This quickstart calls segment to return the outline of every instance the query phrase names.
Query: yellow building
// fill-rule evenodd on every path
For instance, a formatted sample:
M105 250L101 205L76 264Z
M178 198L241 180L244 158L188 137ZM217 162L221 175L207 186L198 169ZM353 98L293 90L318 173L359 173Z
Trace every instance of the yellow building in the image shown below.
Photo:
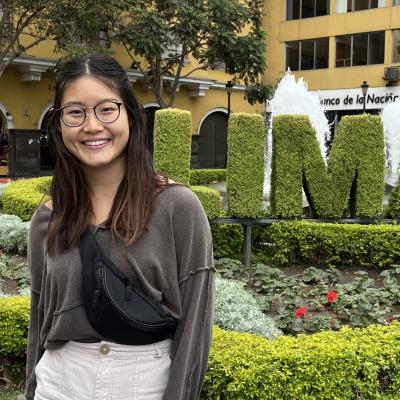
M275 1L265 0L265 26L268 32L266 56L268 67L263 79L264 83L273 84L290 68L297 78L303 77L311 91L316 91L327 114L329 120L337 122L344 114L356 114L363 111L364 99L361 86L365 81L368 86L365 102L367 112L378 113L386 103L400 98L400 0L279 0Z
M42 43L31 50L28 55L16 59L0 78L0 176L34 176L52 173L53 161L49 149L46 132L46 115L52 104L55 76L53 70L58 55L54 54L52 41ZM179 81L179 90L174 107L192 111L193 127L193 167L210 168L224 168L226 160L227 100L226 82L231 78L222 70L205 71L198 70L192 75ZM150 148L152 144L152 124L154 120L154 113L159 107L152 93L144 83L142 74L132 63L122 46L115 44L113 48L113 55L127 70L128 76L133 84L135 94L146 110L149 128L147 138ZM231 112L263 112L262 105L252 106L244 99L244 85L234 85L231 97ZM186 65L186 70L195 66L195 61L188 58ZM168 87L168 77L163 83Z

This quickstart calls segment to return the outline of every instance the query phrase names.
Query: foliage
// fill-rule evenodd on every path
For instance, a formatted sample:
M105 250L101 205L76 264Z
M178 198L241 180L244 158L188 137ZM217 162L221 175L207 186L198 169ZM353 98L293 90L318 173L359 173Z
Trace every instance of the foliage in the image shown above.
M386 212L386 216L390 218L400 218L400 181L399 181L391 192L388 205L388 208Z
M254 217L260 214L261 210L263 192L264 172L264 161L265 133L264 122L262 116L257 114L235 113L230 116L228 128L228 152L227 175L228 214L237 217Z
M190 169L190 185L202 185L213 182L217 182L226 181L226 169Z
M255 103L265 104L266 101L272 99L274 95L275 89L276 91L276 86L266 85L259 83L256 84L247 86L245 92L245 99L252 105L257 104Z
M381 215L384 190L384 141L382 124L379 116L364 115L345 116L340 122L334 140L327 167L325 166L316 137L315 132L306 116L275 116L273 123L273 146L271 184L271 202L272 214L279 217L298 217L302 215L302 186L315 216L327 218L339 218L347 214L360 217L375 217Z
M317 223L305 221L283 221L264 228L264 235L260 232L258 236L258 248L263 251L262 242L272 245L273 254L272 261L275 265L283 265L296 264L318 266L327 266L379 268L383 268L400 263L400 255L398 251L400 244L400 229L398 225L372 225ZM270 252L269 245L266 252Z
M257 301L249 292L245 290L240 282L216 277L216 284L215 313L215 324L225 329L243 332L253 333L266 338L273 339L282 334L275 326L271 318L264 315L258 305Z
M343 328L340 332L325 332L313 335L301 335L296 338L282 336L274 340L263 339L250 334L224 331L218 328L214 328L214 339L201 399L222 399L231 400L246 399L269 400L282 399L283 392L285 400L314 399L322 400L377 399L381 400L400 395L400 373L398 361L400 353L400 327L398 323L388 326L372 326L362 329Z
M191 136L192 124L191 113L187 111L175 109L158 110L155 115L154 132L154 156L155 168L159 171L165 174L170 178L185 185L189 185L190 167L190 158Z
M2 198L4 191L4 189L10 184L8 183L4 184L0 183L0 206L2 203Z
M211 230L213 239L214 255L216 259L227 257L239 260L243 258L242 250L243 242L243 229L241 225L235 224L216 224L211 226Z
M20 218L14 215L0 214L0 250L7 252L17 252L21 254L26 252L28 231L29 229L29 222L22 222Z
M8 383L19 382L23 379L26 354L27 339L29 315L29 303L30 301L28 297L10 297L8 298L0 298L0 363L1 367L0 372L0 379Z
M211 219L216 218L220 215L221 205L220 195L218 191L204 186L191 186L190 188L196 195L199 199L205 211L208 218Z
M22 261L21 258L15 257L11 257L3 255L0 255L0 290L1 288L1 281L5 279L15 281L19 289L30 287L30 271L28 265L26 261Z
M226 72L234 77L233 81L242 81L246 84L256 82L265 68L264 52L265 48L264 39L265 33L262 27L263 0L228 1L224 0L173 1L123 0L119 2L119 25L115 32L115 39L123 43L136 66L143 75L145 82L152 90L162 108L173 106L178 88L179 79L189 77L194 71L212 69L223 61ZM190 54L190 60L197 61L192 65L186 63ZM169 89L170 95L167 101L165 87Z
M19 180L14 182L7 187L3 195L3 213L16 215L22 219L22 221L29 221L33 214L40 204L42 202L46 200L48 191L51 183L52 177L48 177L32 178L33 179Z

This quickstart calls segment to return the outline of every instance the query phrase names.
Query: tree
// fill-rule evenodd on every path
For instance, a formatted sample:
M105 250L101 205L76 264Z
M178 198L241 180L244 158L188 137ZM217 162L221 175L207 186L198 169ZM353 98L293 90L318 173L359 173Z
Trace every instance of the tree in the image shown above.
M56 45L56 51L61 52L68 56L84 53L106 51L108 39L107 34L113 23L113 17L116 13L118 0L113 0L106 2L95 0L89 2L82 0L0 0L0 76L13 61L44 40L53 39Z
M133 62L143 75L143 79L151 89L161 107L173 107L180 79L188 77L197 70L215 69L217 65L223 63L225 71L232 76L234 82L243 82L247 85L257 83L260 75L265 69L264 53L265 45L263 40L265 36L262 26L262 10L263 0L120 0L120 16L115 19L118 23L114 31L114 38L124 45ZM199 64L188 69L186 63L189 55ZM165 77L169 78L169 97L166 101Z

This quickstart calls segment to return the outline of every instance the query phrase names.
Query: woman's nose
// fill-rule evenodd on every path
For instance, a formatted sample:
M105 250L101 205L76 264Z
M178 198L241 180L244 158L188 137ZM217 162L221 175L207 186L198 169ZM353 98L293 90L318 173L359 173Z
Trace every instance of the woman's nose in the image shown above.
M83 129L85 130L83 131L98 131L103 129L103 124L96 117L93 109L91 109L87 111Z

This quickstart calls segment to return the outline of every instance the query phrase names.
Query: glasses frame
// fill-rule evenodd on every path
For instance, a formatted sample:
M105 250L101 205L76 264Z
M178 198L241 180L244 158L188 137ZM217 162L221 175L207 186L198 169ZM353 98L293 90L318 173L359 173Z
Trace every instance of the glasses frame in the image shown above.
M97 120L105 124L110 124L114 122L119 118L122 102L120 102L112 100L104 100L106 101L101 101L93 106L94 107L84 107L80 105L74 105L70 104L60 108L56 110L56 111L60 113L60 118L61 120L66 126L71 127L79 127L83 125L86 121L88 117L88 110L93 110L93 113ZM118 114L114 120L110 121L103 121L97 114L95 108L99 105L106 103L112 103L117 105L118 107ZM72 125L66 122L63 117L63 113L64 109L72 106L79 107L83 109L84 113L84 118L82 122L78 125Z

